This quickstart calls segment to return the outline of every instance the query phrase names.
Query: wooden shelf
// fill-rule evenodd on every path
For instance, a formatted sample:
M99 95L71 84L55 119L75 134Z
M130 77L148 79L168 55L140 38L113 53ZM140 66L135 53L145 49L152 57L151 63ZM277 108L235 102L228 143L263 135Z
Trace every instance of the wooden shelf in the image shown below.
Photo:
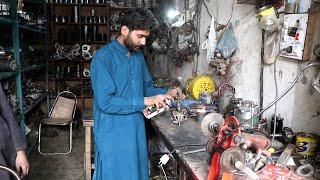
M56 81L81 81L81 79L79 78L56 78Z
M80 25L80 23L76 23L66 22L49 22L50 24L61 25Z

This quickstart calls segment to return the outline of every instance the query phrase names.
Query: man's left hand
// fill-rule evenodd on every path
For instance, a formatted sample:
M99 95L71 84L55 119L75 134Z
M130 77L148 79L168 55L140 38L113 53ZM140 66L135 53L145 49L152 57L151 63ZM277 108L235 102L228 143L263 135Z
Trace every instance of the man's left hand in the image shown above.
M175 88L167 92L167 94L171 96L176 98L185 99L186 97L182 92L182 90L178 87L176 88Z

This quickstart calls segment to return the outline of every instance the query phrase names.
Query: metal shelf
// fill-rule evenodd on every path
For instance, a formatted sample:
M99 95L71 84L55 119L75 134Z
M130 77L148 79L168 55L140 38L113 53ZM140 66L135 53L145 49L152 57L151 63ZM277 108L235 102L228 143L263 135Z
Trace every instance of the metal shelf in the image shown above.
M16 23L16 21L10 18L5 17L1 16L0 17L0 23L7 23L11 24Z
M13 71L11 72L0 72L0 80L6 79L16 75L19 73L17 71Z
M35 107L44 99L47 97L48 93L47 92L43 94L35 101L35 103L31 105L26 107L24 111L24 114L27 114L29 112Z
M46 33L46 29L44 28L45 29L39 28L35 28L29 25L23 25L19 24L19 28L21 29L30 31L38 33L45 34Z
M21 71L22 73L25 72L31 71L43 68L44 66L45 68L45 64L40 64L42 65L34 65L27 67L23 68Z

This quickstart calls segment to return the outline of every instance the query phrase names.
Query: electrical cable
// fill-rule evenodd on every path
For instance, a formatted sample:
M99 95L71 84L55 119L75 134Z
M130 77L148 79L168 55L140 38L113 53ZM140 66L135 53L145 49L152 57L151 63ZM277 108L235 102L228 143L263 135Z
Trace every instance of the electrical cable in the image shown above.
M311 63L307 65L301 69L291 85L277 98L272 102L265 108L255 115L249 119L242 122L239 126L240 126L245 123L249 121L254 118L258 117L259 115L263 113L271 107L277 102L292 89L297 82L302 73L307 69L313 66L320 66L320 61L316 61L318 62Z
M205 1L203 1L203 3L209 16L210 16L210 18L211 20L212 16L209 10Z
M274 107L275 105L274 114L274 119L273 130L273 134L271 142L271 144L274 142L276 130L277 118L277 102L275 102ZM277 59L279 55L281 52L280 50L280 53L276 56L274 64L274 74L275 90L275 95L276 93L275 98L279 97L278 96L278 86L276 74L277 68L276 70L276 65Z
M166 180L168 180L167 176L163 167L163 165L158 166L160 167L160 168L164 174Z

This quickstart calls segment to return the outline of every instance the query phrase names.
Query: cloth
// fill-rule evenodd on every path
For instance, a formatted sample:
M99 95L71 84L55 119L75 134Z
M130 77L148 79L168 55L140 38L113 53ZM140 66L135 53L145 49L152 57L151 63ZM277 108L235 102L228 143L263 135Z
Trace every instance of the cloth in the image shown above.
M148 71L144 57L140 51L134 52L128 55L128 49L116 40L114 40L97 51L94 56L91 65L91 78L94 95L93 103L94 125L93 129L95 142L95 165L94 180L147 180L149 175L148 172L148 159L146 137L144 119L142 112L144 108L144 97L167 93L167 89L157 88L153 86L152 79Z
M5 95L2 87L0 83L0 165L2 165L10 168L14 170L15 170L15 166L16 152L22 150L26 149L26 143L24 138L22 137L19 126L17 121L14 117L9 105L8 101ZM0 179L3 180L10 180L8 172L0 171Z

